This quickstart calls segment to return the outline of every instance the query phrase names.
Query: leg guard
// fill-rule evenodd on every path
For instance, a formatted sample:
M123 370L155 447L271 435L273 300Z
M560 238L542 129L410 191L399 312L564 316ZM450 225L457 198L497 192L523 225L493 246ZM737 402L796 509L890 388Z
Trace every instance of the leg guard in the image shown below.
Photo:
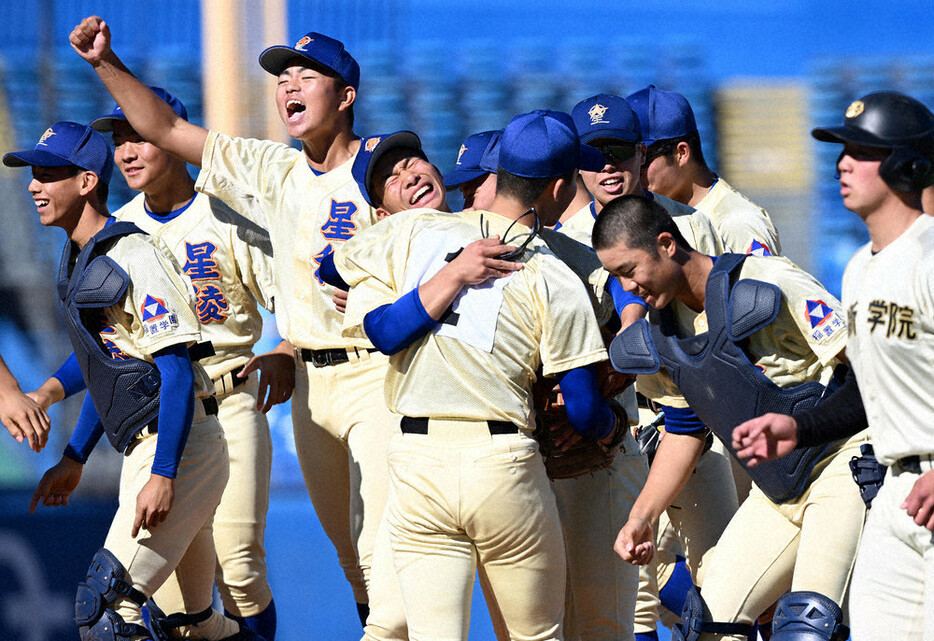
M844 641L849 635L849 628L842 623L842 610L834 601L819 593L808 591L798 591L785 594L777 602L773 620L772 641Z
M194 614L180 613L175 613L171 615L165 615L152 600L148 600L147 605L149 612L149 623L152 634L155 641L173 641L176 637L172 636L171 630L184 626L192 626L208 619L212 614L212 608ZM264 637L259 636L238 621L239 632L218 641L267 641Z
M126 597L141 605L145 602L145 596L124 580L126 570L113 554L104 548L95 553L84 581L79 584L76 595L75 612L75 621L79 628L79 635L82 641L121 641L143 634L148 635L148 631L140 626L126 623L112 608L113 603L120 597Z
M716 622L712 621L698 589L692 586L686 596L681 624L673 628L671 634L672 641L697 641L701 634L740 635L747 635L752 627L751 624L728 622Z

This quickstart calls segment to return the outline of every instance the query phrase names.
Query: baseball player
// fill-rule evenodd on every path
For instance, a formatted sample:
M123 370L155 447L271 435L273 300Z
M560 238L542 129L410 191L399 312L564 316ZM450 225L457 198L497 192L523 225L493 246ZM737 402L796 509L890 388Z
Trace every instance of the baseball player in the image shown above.
M846 341L846 327L839 304L816 280L783 258L727 254L713 258L691 250L666 212L651 200L629 195L613 202L600 214L594 229L594 246L603 265L654 308L649 318L627 328L611 345L611 362L620 371L639 373L640 390L665 407L666 435L660 444L645 485L614 545L624 560L644 564L653 554L652 524L686 482L705 445L705 425L719 438L730 437L735 424L773 408L815 404L830 382ZM793 465L762 467L753 472L754 488L727 527L709 558L700 596L693 590L685 606L681 631L685 637L745 639L752 622L780 596L778 609L805 604L808 611L816 609L831 622L827 639L840 639L843 601L860 535L865 508L850 475L849 461L868 438L864 431L847 440L800 452ZM801 638L791 633L798 619L779 637L784 625L776 617L775 639Z
M571 421L590 438L612 437L618 421L599 398L591 365L601 360L602 342L583 284L536 236L534 217L546 225L555 220L573 196L573 180L577 165L594 166L594 150L581 149L575 131L548 112L518 115L503 132L496 200L490 211L452 214L421 210L396 215L358 236L336 255L337 270L351 283L344 333L358 338L364 331L381 350L394 354L386 385L391 406L404 415L401 435L394 438L390 451L392 488L387 520L411 638L467 639L470 588L477 563L484 565L511 638L562 639L564 551L556 507L535 440L531 439L530 390L539 361L548 375L562 370ZM509 260L521 260L522 270L484 284L489 277L504 275L511 266L491 259L489 267L470 274L457 270L449 254L488 233L518 245ZM525 217L532 217L533 230L522 224ZM577 414L585 397L586 417ZM482 283L462 292L466 283Z
M115 223L106 210L107 185L114 166L105 139L88 126L59 121L46 130L33 149L5 154L5 166L32 166L33 179L29 186L42 225L62 227L68 236L59 273L59 294L75 353L88 390L78 423L60 462L45 473L33 495L30 512L41 502L47 506L65 505L77 485L90 452L104 433L124 457L118 508L103 548L97 552L76 596L76 621L82 641L150 639L142 623L140 607L175 569L187 603L201 615L179 631L191 639L256 639L256 635L211 609L214 557L210 522L228 478L227 450L208 376L202 367L192 363L188 350L201 338L192 289L167 249L129 223Z
M694 113L687 99L679 93L657 89L653 84L626 97L640 121L644 143L647 147L642 167L642 183L649 190L695 208L708 214L726 245L744 253L758 255L778 255L781 251L778 234L767 212L751 202L710 169L704 158Z
M352 129L353 106L359 81L359 66L339 41L311 32L291 46L272 46L259 57L262 67L279 78L276 95L279 113L291 136L302 141L302 150L271 142L229 137L187 123L127 70L110 48L110 30L99 17L89 17L70 34L72 45L94 68L123 111L131 126L146 140L189 163L202 168L195 189L219 199L246 216L252 215L243 200L253 200L265 219L251 221L268 229L274 252L277 323L280 335L293 344L301 364L297 372L292 411L296 447L308 490L320 522L335 547L363 619L367 610L366 580L369 574L373 541L385 505L388 473L386 450L390 436L398 430L398 418L387 409L382 391L388 359L370 347L352 348L340 334L342 317L332 304L333 288L320 280L319 262L339 245L377 220L351 176L352 161L361 144Z
M601 150L607 160L600 172L581 171L581 176L593 198L592 202L565 221L560 230L566 233L592 235L595 218L609 202L622 195L636 194L650 197L667 210L690 245L706 255L720 255L726 248L710 218L688 206L644 189L641 180L640 168L645 151L640 123L629 102L618 96L602 94L580 101L571 112L582 140ZM718 442L700 458L696 471L663 519L671 518L695 583L702 584L706 559L738 506L727 488L735 487L729 458L724 448ZM664 589L669 578L679 570L674 562L678 549L664 559L673 563L644 568L636 613L635 629L637 634L652 635L660 616L658 592ZM615 301L627 303L620 311L623 328L645 315L645 303L629 296L610 278L609 286ZM680 613L681 596L672 594L665 599ZM633 499L642 486L632 486ZM658 532L665 531L661 523Z
M485 210L491 205L496 193L496 180L498 151L502 130L492 130L469 135L459 149L454 169L443 177L446 190L458 189L464 197L464 211L476 209Z
M853 573L849 610L854 639L893 639L918 640L934 638L934 432L934 406L924 384L917 381L930 369L934 347L934 221L921 210L921 190L934 183L934 114L917 100L889 90L866 95L848 106L842 126L813 129L812 135L820 141L844 144L837 166L843 204L863 220L871 238L850 260L843 277L843 301L850 322L847 352L854 375L823 404L793 417L772 413L739 425L733 433L734 447L752 465L786 454L796 447L808 447L847 435L869 424L875 455L888 469L868 516Z
M7 429L12 437L20 443L27 441L30 448L36 452L40 452L47 442L50 425L50 421L44 409L31 397L23 393L16 379L0 355L0 421Z

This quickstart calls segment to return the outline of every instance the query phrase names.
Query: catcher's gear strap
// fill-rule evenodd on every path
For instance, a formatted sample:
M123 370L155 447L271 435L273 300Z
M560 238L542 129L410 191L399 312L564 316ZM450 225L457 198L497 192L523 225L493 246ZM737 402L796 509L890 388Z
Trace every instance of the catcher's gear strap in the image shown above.
M149 632L146 628L137 624L128 624L114 610L106 609L95 623L89 626L79 626L79 640L84 641L132 641L136 639L150 639Z
M773 630L772 641L842 641L848 638L850 632L848 627L842 623L843 615L841 608L831 599L819 593L810 591L797 591L787 593L778 599L773 618Z
M737 635L747 636L752 628L751 624L731 622L713 622L697 587L693 585L687 593L681 618L681 623L673 628L671 636L672 641L697 641L702 634Z
M734 284L746 255L725 254L717 258L706 283L705 306L709 328L707 332L682 339L677 336L674 316L670 309L649 311L650 323L643 319L624 330L613 342L610 353L614 366L626 362L625 352L630 344L640 348L638 355L645 361L644 350L654 347L658 358L697 416L727 447L733 456L732 431L737 424L769 412L788 414L817 404L825 387L815 380L787 388L780 388L763 374L750 360L742 344L748 336L772 322L777 315L782 293L775 285L743 278ZM743 461L739 462L773 503L782 503L797 497L807 486L811 471L830 445L820 447L797 449L785 457L750 468ZM723 401L728 394L729 404Z
M861 496L868 509L883 484L887 468L877 461L871 444L863 444L860 449L861 457L853 456L849 462L849 466L854 480L858 486Z
M120 617L113 612L111 607L117 599L123 597L128 598L142 606L146 599L145 595L124 580L126 571L117 558L105 548L100 548L93 557L84 581L79 583L76 594L75 611L75 621L82 630L82 639L109 639L105 636L100 636L97 631L91 636L85 636L100 626L96 625L107 612L113 615L108 622L115 621L125 625ZM120 639L124 637L116 636L111 638Z
M73 260L74 244L67 241L59 271L58 290L70 338L81 371L111 444L121 453L139 431L158 417L160 376L154 365L140 359L115 360L102 344L95 324L99 309L119 302L127 290L129 278L125 271L110 258L100 254L120 237L141 232L136 226L125 222L117 222L106 226L88 241Z

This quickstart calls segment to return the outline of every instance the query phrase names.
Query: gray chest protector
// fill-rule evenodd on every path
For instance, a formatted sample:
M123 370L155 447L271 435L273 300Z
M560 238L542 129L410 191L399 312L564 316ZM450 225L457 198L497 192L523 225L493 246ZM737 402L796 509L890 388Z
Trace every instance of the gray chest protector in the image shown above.
M623 373L653 374L663 365L696 415L726 446L736 459L732 443L732 430L741 423L769 412L790 414L817 404L826 388L815 380L788 388L778 387L752 363L742 347L745 339L774 321L780 311L781 291L774 285L750 279L736 280L730 276L737 273L746 256L739 254L725 254L717 258L706 285L704 298L709 331L692 337L680 338L676 335L674 314L670 309L650 312L649 321L643 319L629 327L614 340L610 350L612 365ZM750 468L739 461L763 492L776 504L794 499L806 489L811 470L831 445L793 450L788 456Z
M73 243L66 241L58 277L58 292L72 345L90 395L111 444L121 453L141 429L158 418L161 377L155 366L141 359L130 358L123 360L114 359L102 343L99 333L99 322L103 309L121 302L129 284L129 277L117 263L103 254L119 237L134 233L145 233L130 222L114 222L99 232L81 249L75 260Z

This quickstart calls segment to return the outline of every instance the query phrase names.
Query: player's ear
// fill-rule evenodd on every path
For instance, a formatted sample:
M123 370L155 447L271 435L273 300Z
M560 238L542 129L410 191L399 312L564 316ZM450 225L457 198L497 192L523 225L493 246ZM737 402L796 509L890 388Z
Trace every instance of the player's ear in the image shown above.
M386 218L392 214L388 210L381 206L378 206L375 210L376 215L378 220L382 220Z
M355 101L356 95L356 90L351 86L347 85L340 91L341 97L341 101L339 106L339 110L349 110Z
M686 142L682 141L675 146L676 160L679 167L683 167L687 165L691 158L691 148Z
M677 251L677 244L670 232L661 232L657 238L656 246L659 256L665 258L673 258Z
M87 196L95 191L99 182L99 177L94 172L86 171L81 171L81 180L79 192L82 196Z

